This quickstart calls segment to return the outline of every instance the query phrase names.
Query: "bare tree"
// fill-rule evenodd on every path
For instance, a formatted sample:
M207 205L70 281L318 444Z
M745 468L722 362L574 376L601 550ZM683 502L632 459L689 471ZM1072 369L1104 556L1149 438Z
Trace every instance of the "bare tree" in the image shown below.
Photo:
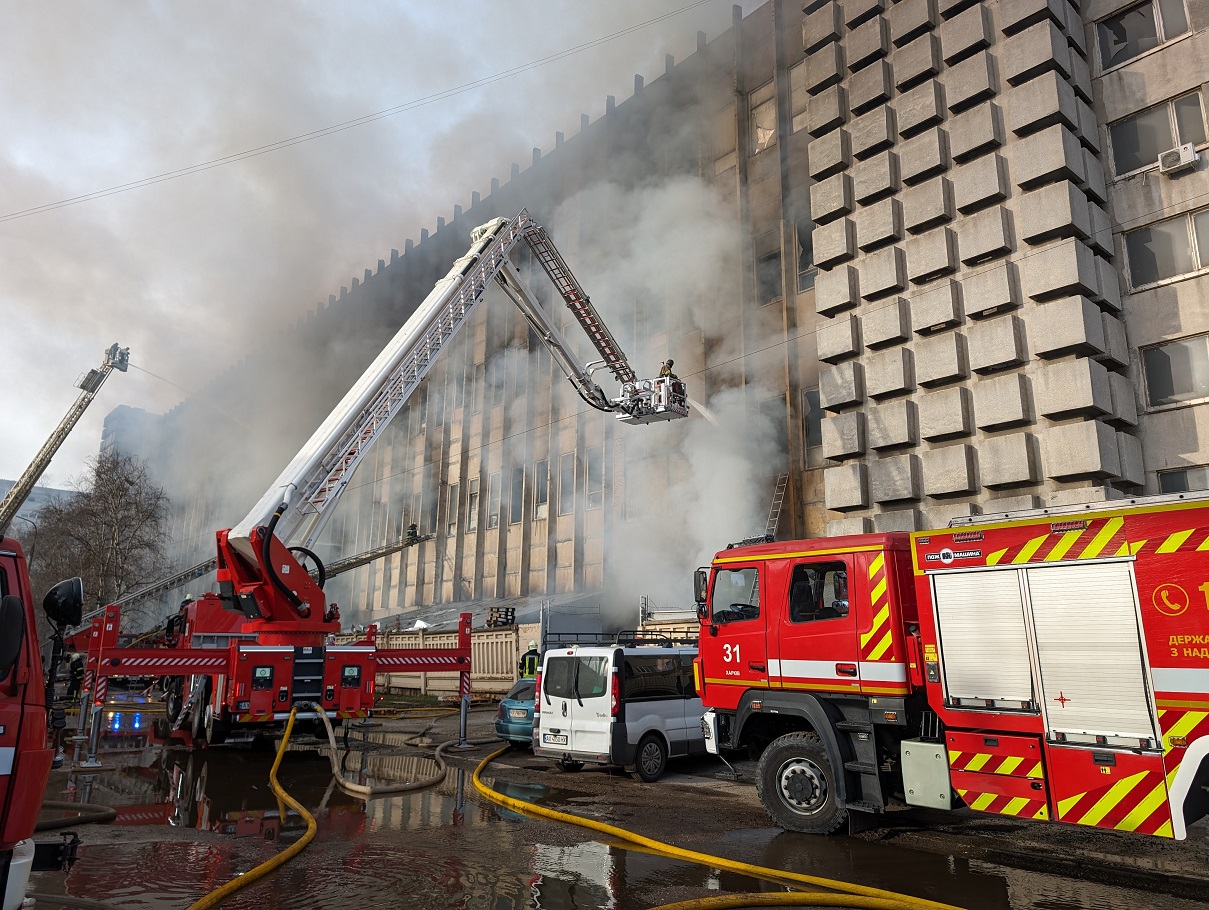
M39 596L60 579L77 575L83 579L86 612L103 606L158 579L163 573L164 540L170 501L162 489L151 480L145 463L129 455L102 454L91 462L87 473L70 484L75 493L44 506L37 515L37 533L31 565L31 579ZM135 632L149 621L136 607L124 612L123 628Z

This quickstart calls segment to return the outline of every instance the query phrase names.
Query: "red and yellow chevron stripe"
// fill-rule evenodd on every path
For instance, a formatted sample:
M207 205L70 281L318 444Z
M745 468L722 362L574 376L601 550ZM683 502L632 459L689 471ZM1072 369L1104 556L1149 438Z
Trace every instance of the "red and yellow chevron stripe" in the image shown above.
M985 560L988 566L1117 557L1151 553L1159 555L1197 551L1209 551L1209 533L1203 528L1189 528L1167 533L1153 539L1129 540L1124 532L1124 519L1118 516L1089 521L1087 528L1045 533L1018 544L989 553Z
M966 789L956 789L959 795L969 808L978 811L1021 818L1037 820L1049 820L1048 808L1045 799L1029 799L1024 797L1003 795Z
M868 571L870 614L873 618L869 629L860 635L860 661L896 660L897 656L893 644L893 625L890 621L890 609L888 593L888 585L885 568L885 554L881 551L870 562Z
M1167 785L1162 772L1142 770L1097 788L1079 793L1058 801L1057 806L1058 819L1065 822L1169 837L1173 835L1167 796Z
M953 771L964 771L1003 775L1033 779L1044 779L1042 761L1011 755L997 755L980 752L965 752L948 750L949 767Z

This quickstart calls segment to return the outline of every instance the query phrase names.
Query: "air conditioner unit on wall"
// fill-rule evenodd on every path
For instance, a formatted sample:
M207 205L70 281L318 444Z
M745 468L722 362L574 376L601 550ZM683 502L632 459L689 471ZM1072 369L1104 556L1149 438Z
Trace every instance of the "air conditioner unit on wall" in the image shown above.
M1167 175L1195 167L1198 158L1195 146L1190 142L1161 153L1159 157L1159 168L1160 172Z

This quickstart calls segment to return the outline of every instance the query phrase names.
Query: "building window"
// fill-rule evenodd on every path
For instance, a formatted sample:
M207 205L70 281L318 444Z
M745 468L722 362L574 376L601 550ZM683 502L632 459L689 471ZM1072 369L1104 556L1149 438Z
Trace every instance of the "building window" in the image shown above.
M1115 174L1119 176L1156 164L1161 153L1181 144L1189 143L1201 145L1207 142L1200 91L1155 106L1111 125L1109 131Z
M1209 490L1209 466L1197 466L1184 469L1159 472L1158 476L1160 492L1165 493L1178 493Z
M775 92L775 84L771 81L749 94L751 143L751 154L754 155L771 147L776 141L776 130L777 118Z
M480 414L483 408L485 394L485 366L483 362L474 364L472 398L472 414Z
M795 133L807 126L807 111L809 96L806 83L806 70L807 62L803 61L789 68L790 104L791 132Z
M1103 71L1115 67L1187 32L1189 27L1184 0L1150 0L1099 22L1097 27Z
M1202 335L1143 349L1142 356L1147 398L1150 408L1183 403L1209 397L1209 336Z
M600 508L603 504L603 446L597 445L588 447L586 453L587 458L586 473L586 496L588 509Z
M457 524L459 504L459 486L457 483L449 484L448 492L447 511L447 533L451 535L455 534L457 530Z
M520 522L523 516L523 505L525 470L524 466L517 466L512 469L511 480L509 510L509 523L514 524Z
M498 406L503 404L505 396L506 355L502 353L497 355L490 361L490 382L492 406Z
M1209 267L1209 209L1161 221L1129 232L1124 235L1131 289L1136 290L1165 280L1196 273Z
M560 456L559 468L558 515L568 514L574 511L575 497L575 453L565 453Z
M788 449L788 430L786 400L783 394L760 402L758 407L761 414L768 419L773 430L774 438L777 442L780 453L785 454Z
M422 510L423 504L423 498L422 493L412 493L412 506L410 514L406 517L409 523L413 522L417 524L417 533L423 533L420 524L423 518L423 514Z
M737 150L735 110L733 105L725 108L714 116L711 128L715 176L737 166Z
M813 254L813 235L814 223L809 212L796 221L795 230L798 246L798 292L808 290L814 286L818 270L814 263Z
M758 259L756 265L756 292L758 306L764 306L770 304L783 296L781 257L778 251Z
M498 528L500 520L500 512L502 477L501 471L489 474L487 528L491 529Z
M807 467L819 467L822 463L822 447L821 428L823 413L820 406L819 389L815 387L802 390L802 409L804 428L804 441Z
M542 459L535 464L534 488L535 486L534 513L535 519L545 519L548 515L549 485L549 471L548 460Z
M472 532L477 530L478 520L479 488L479 481L477 477L468 481L468 507L467 530Z

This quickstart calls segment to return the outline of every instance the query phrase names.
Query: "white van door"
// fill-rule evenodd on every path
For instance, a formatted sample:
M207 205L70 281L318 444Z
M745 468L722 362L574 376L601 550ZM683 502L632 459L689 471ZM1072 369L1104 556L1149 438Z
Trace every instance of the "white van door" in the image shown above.
M612 649L605 651L580 649L575 651L552 652L547 655L543 674L540 711L540 748L555 753L569 753L581 758L604 762L609 760L611 713Z

